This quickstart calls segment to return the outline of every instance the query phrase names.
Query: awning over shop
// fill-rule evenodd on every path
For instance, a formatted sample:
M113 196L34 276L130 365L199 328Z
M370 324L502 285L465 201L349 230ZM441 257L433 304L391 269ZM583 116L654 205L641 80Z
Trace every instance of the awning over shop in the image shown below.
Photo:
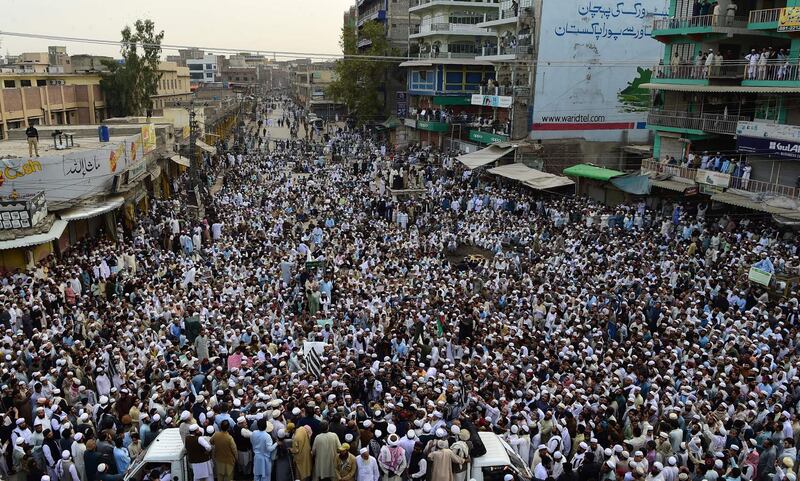
M393 129L398 127L402 125L402 122L395 116L391 116L385 121L381 124L384 128L389 129Z
M151 180L156 180L161 174L161 167L158 165L156 165L147 172L150 176Z
M661 188L678 192L684 192L688 188L694 187L694 184L688 184L688 183L671 180L652 180L652 185Z
M494 162L517 148L509 143L497 143L476 152L459 156L457 159L459 161L470 169L474 169Z
M196 140L196 145L201 149L213 155L215 155L217 152L216 148L211 146L200 140Z
M515 163L501 166L488 170L489 173L497 175L522 182L529 187L539 190L545 190L565 186L574 185L574 181L564 177L540 171L526 166L520 163Z
M624 192L635 195L646 195L650 194L651 188L651 182L649 177L645 175L633 174L615 177L610 180L611 184Z
M493 168L488 170L489 173L507 178L524 182L530 180L540 177L540 174L545 174L542 172L531 168L521 163L514 163Z
M728 192L716 193L710 198L714 201L767 213L775 215L780 215L791 219L796 218L800 215L800 211L793 209L789 209L770 205L765 202L760 202L746 196Z
M546 190L563 187L574 185L574 181L566 177L550 174L546 174L547 176L525 181L523 185L539 190Z
M183 166L188 167L190 166L190 160L187 158L179 155L175 155L169 158L176 163Z
M602 181L607 181L612 178L624 175L624 172L617 171L612 169L608 169L588 164L578 164L571 167L564 169L563 173L568 176L575 177L579 177Z
M86 205L75 207L59 213L59 217L64 221L68 221L86 219L101 215L121 207L124 203L124 197L112 197L101 201Z
M45 233L32 235L4 241L0 241L0 250L7 250L43 244L60 238L69 222L64 220L56 219L53 223L49 231Z

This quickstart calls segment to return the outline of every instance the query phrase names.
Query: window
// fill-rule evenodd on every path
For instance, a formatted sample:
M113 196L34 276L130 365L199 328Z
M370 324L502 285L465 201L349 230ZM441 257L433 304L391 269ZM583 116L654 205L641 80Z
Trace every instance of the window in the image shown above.
M23 87L31 87L32 85L31 80L27 79L24 79L20 81L20 86Z
M4 80L3 83L3 87L6 88L15 88L16 86L16 82L13 80Z
M205 76L207 78L213 78L213 74L211 73L206 73Z
M196 80L200 80L204 77L203 76L202 72L190 72L190 79Z
M397 28L397 24L396 23L392 23L391 26L393 28Z
M214 65L212 64L205 64L205 69L209 70L213 70Z
M203 65L201 64L189 64L188 67L190 71L194 71L203 70Z
M47 81L44 79L37 79L36 81L36 85L39 86L45 86L47 85Z

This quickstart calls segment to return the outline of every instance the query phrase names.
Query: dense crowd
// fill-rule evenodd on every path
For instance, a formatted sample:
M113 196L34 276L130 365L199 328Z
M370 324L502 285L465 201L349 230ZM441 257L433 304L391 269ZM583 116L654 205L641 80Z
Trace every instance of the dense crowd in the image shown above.
M755 263L778 276L796 276L800 265L795 238L748 217L711 218L702 206L633 204L610 208L579 197L539 197L466 170L449 154L418 148L396 153L357 131L340 130L319 142L279 142L271 149L213 159L224 174L221 188L208 202L204 220L192 218L184 194L153 202L149 214L115 240L86 240L63 256L2 278L0 320L3 324L0 433L3 478L52 481L115 481L170 427L180 430L193 479L399 481L527 480L530 475L540 481L795 481L798 437L798 301L792 285L783 297L747 283L747 270ZM472 472L471 461L485 453L484 434L495 433L508 447L510 464L498 472ZM422 194L392 197L393 176L410 173ZM251 124L287 110L286 100L260 101ZM177 476L168 464L148 467L134 479L170 480ZM248 146L266 133L261 128L249 131Z

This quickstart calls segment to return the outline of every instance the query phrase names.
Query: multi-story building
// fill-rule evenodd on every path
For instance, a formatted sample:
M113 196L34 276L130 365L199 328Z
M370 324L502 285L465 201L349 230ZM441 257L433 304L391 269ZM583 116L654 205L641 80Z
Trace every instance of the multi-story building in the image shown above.
M60 67L65 73L69 73L73 71L73 68L71 62L71 57L67 53L65 46L50 46L48 49L48 62L51 67Z
M189 70L191 82L194 84L216 82L219 75L219 67L218 56L211 54L204 54L202 58L186 58L186 65Z
M498 34L478 25L497 13L499 4L497 0L464 1L460 0L410 0L409 13L419 21L412 26L409 41L416 44L417 58L400 64L407 69L407 95L408 113L405 123L409 130L409 141L429 143L442 147L444 138L460 138L464 127L453 118L441 117L442 106L464 118L462 114L472 117L479 112L480 106L472 106L472 94L479 94L495 77L494 66L490 61L476 58L480 53L485 41L495 38Z
M104 98L99 85L101 77L97 74L77 74L33 73L19 69L7 70L0 70L0 139L8 138L9 130L25 128L29 125L64 125L97 123L106 117L106 108Z
M349 28L347 27L353 28L356 26L357 18L357 9L355 5L354 5L344 12L343 17L343 28Z
M69 57L72 65L73 72L77 73L100 72L108 71L108 67L103 62L113 62L113 57L82 54L79 54Z
M302 62L295 65L290 72L290 83L292 94L300 105L304 106L307 111L327 120L335 119L337 115L342 119L345 113L344 106L329 96L327 92L328 86L337 78L332 63L325 62L319 63Z
M663 57L646 86L653 91L653 105L647 119L648 127L655 133L653 151L655 161L674 157L681 167L671 167L665 171L676 180L692 184L697 180L703 191L713 194L712 199L731 204L721 191L728 188L759 192L771 192L798 198L797 182L800 171L800 70L798 62L800 24L796 20L800 11L800 0L738 2L719 0L720 15L714 15L714 10L690 0L670 0L670 17L655 19L651 34L664 44ZM727 158L728 171L710 173L696 170L704 155ZM654 182L658 186L680 191L686 184L662 181ZM688 166L681 161L695 155L699 162ZM657 164L651 163L646 168L664 171ZM749 180L743 174L749 169Z
M162 110L171 106L189 101L192 95L191 88L191 82L188 67L179 66L173 62L159 62L159 72L161 75L159 82L157 94L152 97L154 110Z

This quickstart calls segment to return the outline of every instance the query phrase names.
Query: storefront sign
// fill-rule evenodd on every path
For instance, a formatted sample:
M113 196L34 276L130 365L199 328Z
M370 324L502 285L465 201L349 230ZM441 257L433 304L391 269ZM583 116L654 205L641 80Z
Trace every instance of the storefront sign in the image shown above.
M52 206L73 202L81 198L109 191L116 175L131 169L146 169L141 135L136 135L116 143L109 143L98 149L74 150L63 151L63 155L43 156L35 159L21 158L8 158L3 160L3 167L0 171L0 196L7 198L11 197L13 192L20 196L31 196L43 191L45 200Z
M405 120L404 118L404 125L408 127L415 128L416 128L416 123L417 123L415 119L406 118Z
M777 32L793 32L800 31L800 7L787 7L781 9L778 24Z
M781 140L800 143L800 127L792 125L782 124L773 124L761 122L751 122L741 121L737 123L736 136L744 136L754 138L766 138L774 140Z
M697 172L695 180L699 183L727 189L730 183L730 175L714 171L699 169Z
M508 140L508 136L475 130L471 130L469 133L469 140L477 142L484 144L490 144L498 142L503 142Z
M512 106L513 98L508 96L501 96L487 95L473 94L471 97L471 104L474 105L487 106L491 107L508 108Z
M685 188L683 192L684 196L691 196L698 195L699 193L699 188L696 186L692 186L694 187L689 187Z
M737 149L741 152L770 157L777 157L791 159L800 159L800 142L776 140L765 138L757 138L742 136L737 136Z
M141 127L141 139L143 146L143 150L144 154L149 153L156 149L156 132L154 124L148 124Z

